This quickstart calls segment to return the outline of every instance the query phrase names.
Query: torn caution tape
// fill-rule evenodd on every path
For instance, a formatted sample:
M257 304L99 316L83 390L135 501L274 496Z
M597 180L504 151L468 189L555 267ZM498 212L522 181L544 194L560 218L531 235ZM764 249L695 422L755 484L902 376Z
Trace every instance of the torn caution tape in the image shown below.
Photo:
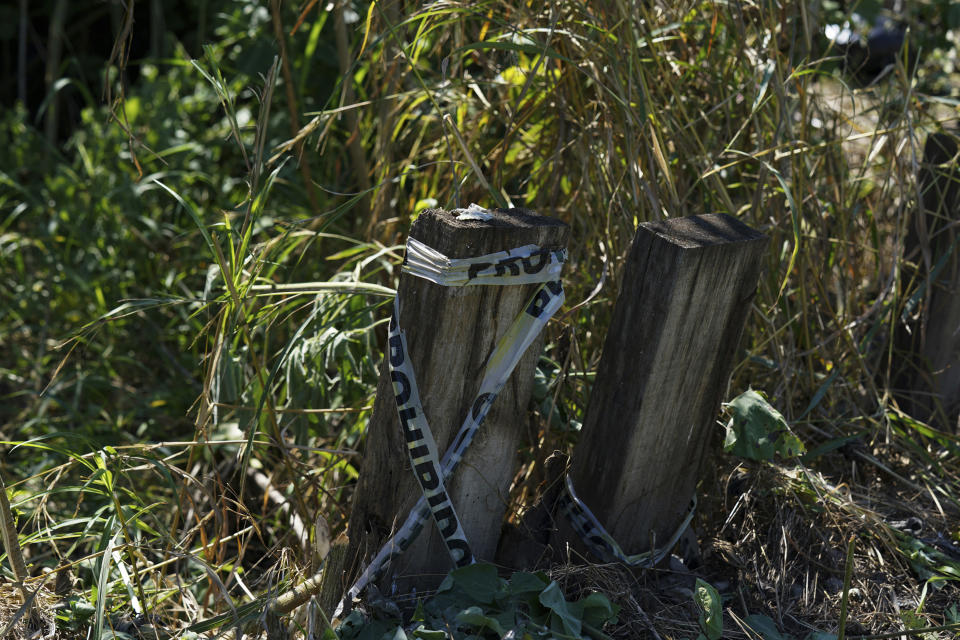
M382 547L338 605L333 617L340 617L346 603L351 601L382 574L392 560L402 554L421 532L428 518L432 517L441 531L446 546L455 566L473 562L472 553L444 484L464 455L493 403L524 353L565 299L558 275L566 258L565 250L542 249L532 245L475 258L452 259L413 238L408 238L404 271L444 286L541 284L498 343L486 363L480 386L469 411L450 447L438 462L436 445L423 411L403 332L399 324L400 299L395 299L394 315L391 320L389 364L401 426L414 472L423 493L400 528Z
M494 215L488 210L480 206L475 203L471 203L467 208L462 208L454 209L452 212L458 220L474 220L485 221L493 219Z
M539 283L559 280L560 273L567 254L565 249L543 249L535 245L528 245L510 250L473 258L451 259L425 244L413 238L408 238L404 268L406 272L444 286L483 285L505 285Z

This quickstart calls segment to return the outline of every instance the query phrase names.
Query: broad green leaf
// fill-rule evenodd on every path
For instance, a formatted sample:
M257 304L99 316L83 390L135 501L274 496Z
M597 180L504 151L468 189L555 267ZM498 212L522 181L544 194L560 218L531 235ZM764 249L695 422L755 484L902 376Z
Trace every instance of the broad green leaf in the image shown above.
M557 583L552 581L541 593L539 597L539 602L551 611L551 628L556 632L560 632L577 637L581 633L582 623L570 610L567 602Z
M482 604L492 604L496 595L505 583L498 575L495 567L487 563L478 563L456 569L450 573L453 584L463 590L474 602Z
M356 638L367 622L366 618L358 610L354 610L337 626L337 632L339 637L344 640L348 640Z
M396 621L386 621L367 617L357 611L352 611L336 630L338 637L342 640L407 640L407 637L401 626L397 625Z
M732 415L728 424L723 450L744 458L761 461L773 461L775 454L786 459L797 457L805 452L804 445L790 429L782 415L758 392L750 389L739 396L727 405Z
M516 572L510 577L507 588L507 595L511 597L516 597L520 596L522 600L527 600L531 598L535 601L539 594L551 583L544 573Z
M723 637L722 604L719 594L713 586L698 577L695 587L694 599L700 610L698 621L702 631L708 640L719 640Z
M748 626L765 640L790 640L790 636L781 634L773 620L768 616L760 614L753 614L746 617L744 621Z
M611 603L606 596L598 592L594 592L577 602L575 606L579 611L581 620L585 623L598 628L609 622L615 622L617 614L619 613L620 607Z
M957 624L960 620L960 609L958 609L958 604L954 603L947 608L945 612L945 620L946 624Z
M96 612L96 607L83 600L70 600L69 607L73 616L82 621L92 617Z
M923 580L930 580L932 584L940 580L960 580L960 565L942 552L918 539L903 533L895 532L899 540L900 550L907 558L914 572Z
M422 640L446 640L447 636L446 631L440 630L433 630L425 628L423 625L419 625L412 633L414 638Z
M498 636L502 637L506 632L500 622L495 618L488 615L478 606L472 606L458 613L455 619L458 623L471 626L481 630L484 629L489 629L495 632Z
M398 625L396 628L383 634L379 640L409 640L402 626Z

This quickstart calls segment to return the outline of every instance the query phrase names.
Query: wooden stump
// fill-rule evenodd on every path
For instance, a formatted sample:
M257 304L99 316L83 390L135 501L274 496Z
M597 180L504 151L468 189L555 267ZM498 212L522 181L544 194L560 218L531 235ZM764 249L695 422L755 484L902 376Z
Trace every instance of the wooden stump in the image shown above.
M707 446L714 437L720 405L758 282L767 238L731 217L723 214L676 218L640 225L633 243L578 444L572 453L570 473L576 492L627 554L639 553L668 540L683 519L693 493ZM559 522L558 541L568 541L581 552L585 549L566 522Z
M925 288L923 303L913 312L919 315L918 321L909 323L909 331L904 327L897 341L901 352L899 362L909 365L895 378L901 406L915 418L926 421L943 430L957 430L960 414L960 275L959 242L955 225L960 214L960 163L957 158L958 146L956 137L945 134L930 134L926 141L919 176L921 199L905 248L906 261L916 265L917 285Z
M404 273L399 282L400 326L404 329L423 407L441 454L447 449L470 408L479 386L487 357L539 285L445 287ZM542 338L533 343L504 387L463 460L446 484L476 559L492 559L496 548L527 412L534 370L542 344ZM350 582L402 522L421 493L410 466L398 417L390 374L384 361L348 530L350 545L346 556L353 562L344 575ZM460 220L448 211L430 210L419 215L409 235L451 258L476 257L533 243L545 248L565 248L569 230L562 222L520 209L493 210L494 218L488 221ZM432 519L411 547L392 566L379 585L382 592L434 589L453 565Z

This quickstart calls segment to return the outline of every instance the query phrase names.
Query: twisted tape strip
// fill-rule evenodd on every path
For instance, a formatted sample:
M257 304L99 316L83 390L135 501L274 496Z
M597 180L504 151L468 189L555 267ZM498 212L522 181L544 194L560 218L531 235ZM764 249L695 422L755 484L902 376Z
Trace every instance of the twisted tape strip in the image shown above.
M627 555L588 507L576 495L571 477L567 475L565 481L565 488L558 501L558 511L567 518L572 527L592 553L605 562L619 562L635 568L646 568L653 567L666 557L692 522L696 507L696 494L692 498L690 507L683 521L665 545L639 554Z

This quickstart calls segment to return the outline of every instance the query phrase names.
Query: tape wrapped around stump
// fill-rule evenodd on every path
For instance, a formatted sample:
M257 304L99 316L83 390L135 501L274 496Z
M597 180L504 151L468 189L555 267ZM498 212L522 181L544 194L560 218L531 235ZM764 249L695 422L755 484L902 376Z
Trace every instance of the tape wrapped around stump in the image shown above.
M392 321L390 351L395 367L391 372L389 356L384 361L348 529L349 541L343 587L352 585L363 564L369 562L404 523L419 497L439 495L430 470L419 478L427 487L419 486L410 460L425 461L431 447L402 428L400 415L411 419L412 398L408 397L402 379L414 371L423 411L435 441L434 454L447 452L466 418L478 415L477 395L487 362L500 339L514 328L514 321L530 306L555 300L562 290L535 283L500 286L442 286L404 271L398 286L398 314ZM510 483L516 470L516 454L523 435L534 370L542 344L542 336L533 338L495 401L480 407L483 423L445 488L475 558L492 559L496 548ZM454 213L431 209L421 214L411 228L410 239L448 258L473 258L533 245L541 251L520 257L509 255L467 268L466 279L538 272L554 259L552 252L564 249L570 229L562 222L521 209L490 210L490 220L458 219ZM392 558L386 573L377 581L382 592L434 589L453 564L441 527L451 533L455 522L444 511L438 527L430 519L403 554ZM545 301L531 300L532 294L543 289ZM401 327L406 348L399 350Z
M521 210L476 210L460 219L443 210L426 211L413 227L390 327L389 348L368 433L367 450L351 516L347 558L364 556L366 567L355 582L358 566L346 567L343 587L352 584L335 615L371 582L389 594L434 588L449 568L494 557L511 481L543 325L564 302L559 270L565 259L566 226ZM707 431L717 411L757 281L767 238L722 213L641 224L632 249L581 436L562 490L555 493L554 514L561 516L552 542L570 544L601 559L640 567L656 565L690 524L693 512L689 504L706 449ZM578 498L574 485L583 489L586 499ZM648 552L629 552L647 543Z

